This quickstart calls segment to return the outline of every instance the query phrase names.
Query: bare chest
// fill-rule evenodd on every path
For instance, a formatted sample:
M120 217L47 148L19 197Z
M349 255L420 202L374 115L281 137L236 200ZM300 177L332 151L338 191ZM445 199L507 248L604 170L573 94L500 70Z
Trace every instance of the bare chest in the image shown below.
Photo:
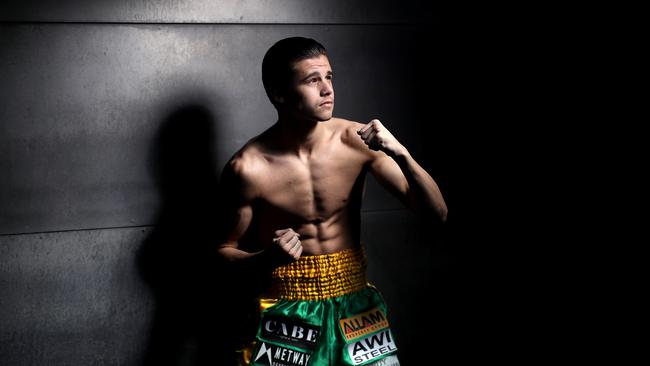
M261 199L267 204L269 209L276 211L280 215L284 214L294 216L301 221L325 221L347 207L351 202L359 199L361 193L363 162L361 158L351 154L325 152L301 161L298 157L284 157L275 159L268 164L264 179L259 190Z

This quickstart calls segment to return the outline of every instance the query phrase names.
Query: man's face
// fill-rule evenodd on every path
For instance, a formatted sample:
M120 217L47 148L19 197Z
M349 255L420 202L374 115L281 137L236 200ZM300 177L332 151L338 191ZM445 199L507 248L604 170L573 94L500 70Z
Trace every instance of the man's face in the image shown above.
M294 116L303 119L315 121L326 121L332 118L334 103L334 93L332 81L332 72L328 57L321 55L317 57L306 59L294 63L294 78L287 94L287 106Z

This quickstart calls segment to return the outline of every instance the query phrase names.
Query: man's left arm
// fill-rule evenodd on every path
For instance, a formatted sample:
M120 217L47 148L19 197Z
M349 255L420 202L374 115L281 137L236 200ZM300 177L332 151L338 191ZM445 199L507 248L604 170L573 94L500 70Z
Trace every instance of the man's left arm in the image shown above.
M384 152L373 154L373 159L370 164L370 168L373 174L381 184L394 194L398 196L408 208L418 211L423 211L433 210L443 222L447 218L447 207L440 190L433 178L415 161L408 151L382 124L379 120L375 119L356 132L371 150Z

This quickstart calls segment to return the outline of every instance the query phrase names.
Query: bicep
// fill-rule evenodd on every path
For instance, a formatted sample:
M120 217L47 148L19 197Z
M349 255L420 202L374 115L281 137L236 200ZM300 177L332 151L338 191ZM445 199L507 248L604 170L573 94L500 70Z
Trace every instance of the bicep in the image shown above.
M246 232L252 220L253 212L251 205L245 205L243 206L228 210L231 212L226 212L224 216L225 225L224 230L224 239L220 245L220 247L238 247L238 240L242 238Z
M252 203L254 196L250 186L243 178L241 170L238 164L230 162L225 168L222 176L219 189L221 209L220 222L221 229L220 238L220 247L237 247L237 242L246 232L252 220L253 214Z

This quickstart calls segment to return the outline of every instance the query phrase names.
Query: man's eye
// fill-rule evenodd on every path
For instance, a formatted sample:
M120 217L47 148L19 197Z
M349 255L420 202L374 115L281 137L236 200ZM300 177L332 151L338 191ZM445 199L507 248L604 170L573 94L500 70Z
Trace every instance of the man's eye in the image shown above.
M318 81L316 78L311 79L309 81L310 83L314 83Z

